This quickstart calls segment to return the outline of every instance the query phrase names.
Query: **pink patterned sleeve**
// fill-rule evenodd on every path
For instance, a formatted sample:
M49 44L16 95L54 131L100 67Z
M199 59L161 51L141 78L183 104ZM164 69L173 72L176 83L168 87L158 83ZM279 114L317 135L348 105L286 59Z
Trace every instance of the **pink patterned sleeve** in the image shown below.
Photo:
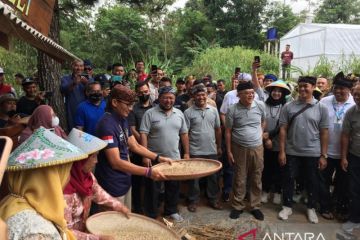
M69 194L64 194L64 196L66 203L66 207L64 212L65 214L65 219L67 223L68 228L72 231L75 236L77 240L99 240L100 238L99 236L83 232L79 231L75 229L76 224L74 220L73 212L73 208L77 207L76 204L75 194L67 195Z
M93 174L92 175L94 182L93 186L92 188L94 197L93 201L98 204L101 205L103 205L111 208L115 210L116 211L120 211L125 208L124 207L124 206L120 201L113 197L104 190L98 183L96 179Z

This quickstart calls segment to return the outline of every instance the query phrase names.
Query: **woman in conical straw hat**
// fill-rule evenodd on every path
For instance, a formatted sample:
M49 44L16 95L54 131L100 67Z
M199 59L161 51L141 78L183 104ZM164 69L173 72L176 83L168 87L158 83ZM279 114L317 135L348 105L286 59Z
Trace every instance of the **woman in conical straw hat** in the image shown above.
M74 128L68 135L68 141L82 150L90 156L87 159L80 161L74 163L71 170L70 180L64 190L64 196L66 201L65 218L68 224L68 228L71 229L78 240L97 240L108 239L108 236L98 236L84 232L86 231L85 223L89 215L91 203L92 201L100 205L103 205L124 214L128 217L129 209L124 206L120 201L110 195L98 184L96 179L91 172L97 163L97 155L98 151L106 147L107 143L96 137Z
M63 189L68 182L71 168L74 161L81 160L89 157L83 151L46 129L41 127L11 154L7 165L9 189L10 193L0 202L0 216L6 223L8 227L8 238L14 240L46 239L59 240L72 240L77 239L68 228L64 216L65 203L63 193Z

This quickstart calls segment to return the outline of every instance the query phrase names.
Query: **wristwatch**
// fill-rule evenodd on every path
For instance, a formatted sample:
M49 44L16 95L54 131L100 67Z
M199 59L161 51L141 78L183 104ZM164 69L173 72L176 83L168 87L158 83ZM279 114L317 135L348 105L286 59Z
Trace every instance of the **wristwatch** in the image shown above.
M321 154L320 157L322 157L326 159L328 158L328 155L326 154Z

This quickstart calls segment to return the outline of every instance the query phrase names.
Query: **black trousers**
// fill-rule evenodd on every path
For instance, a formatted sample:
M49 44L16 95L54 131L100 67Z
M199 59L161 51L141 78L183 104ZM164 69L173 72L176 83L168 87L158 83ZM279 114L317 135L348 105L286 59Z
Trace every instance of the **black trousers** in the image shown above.
M271 191L275 193L281 193L281 171L280 166L278 162L278 154L279 152L266 149L264 151L264 168L262 176L262 190L267 193Z
M319 175L318 165L319 157L301 157L297 156L287 155L286 158L287 160L286 165L281 168L282 174L283 203L284 206L292 208L293 200L294 186L295 178L300 174L305 176L305 186L307 193L308 197L307 208L315 208L318 201L319 185L320 176ZM304 172L300 172L301 166L304 166Z
M324 170L320 172L320 180L321 178L319 191L320 201L320 212L324 213L329 212L335 210L338 212L346 214L347 213L349 201L348 176L347 172L343 171L340 165L340 159L328 158L327 162L327 166ZM330 192L330 185L334 184L334 191L332 195ZM333 177L335 172L335 177Z
M350 215L349 217L349 221L356 223L360 223L360 157L349 153L348 155L348 159L349 187L350 198L349 207L349 211Z
M149 217L153 218L157 218L158 214L158 208L160 188L161 182L157 181L152 181L154 180L145 177L144 185L145 183L144 202L144 208L145 214ZM170 215L178 212L177 206L178 204L180 188L180 184L179 181L164 181L165 188L164 211L164 215Z
M225 135L223 131L222 138L222 152L221 161L223 165L222 169L223 185L223 190L222 188L223 193L229 194L232 190L232 186L233 180L234 170L233 166L229 164L227 156L225 140Z
M142 213L143 211L143 198L142 191L144 184L144 177L142 176L132 175L132 212L137 213ZM142 162L142 158L140 155L134 154L132 156L132 163L133 163L139 166L143 166Z

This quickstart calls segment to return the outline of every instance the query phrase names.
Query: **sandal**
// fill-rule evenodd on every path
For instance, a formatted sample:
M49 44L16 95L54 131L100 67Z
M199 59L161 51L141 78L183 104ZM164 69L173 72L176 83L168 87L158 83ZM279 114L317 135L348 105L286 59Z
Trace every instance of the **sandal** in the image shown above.
M188 210L188 211L192 212L196 212L197 208L197 204L195 203L190 203L187 208Z
M330 212L323 212L325 213L321 213L321 215L324 219L329 220L333 220L334 219L334 215Z

